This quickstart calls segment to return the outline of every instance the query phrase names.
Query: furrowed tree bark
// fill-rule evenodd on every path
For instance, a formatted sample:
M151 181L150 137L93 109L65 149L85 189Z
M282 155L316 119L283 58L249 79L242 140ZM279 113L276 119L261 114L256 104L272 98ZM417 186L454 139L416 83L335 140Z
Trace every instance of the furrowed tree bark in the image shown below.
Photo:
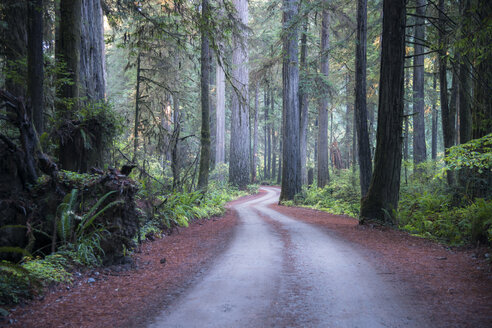
M356 55L355 63L356 67L355 76L355 115L358 143L358 149L360 173L360 177L361 196L364 197L367 193L371 180L372 170L371 153L369 143L369 137L367 125L366 83L366 67L367 59L366 55L367 49L367 0L358 0L357 5L357 32Z
M298 42L296 21L298 12L298 0L283 0L283 56L282 71L283 93L283 119L282 136L283 140L282 145L282 175L280 201L288 200L292 200L296 194L300 192L301 187L300 170L299 129L300 122L299 111L299 100L298 96L299 84L298 57Z
M44 92L43 88L44 74L43 41L43 0L30 0L27 5L28 5L28 55L27 59L28 75L28 91L32 112L32 117L35 128L38 135L42 135L44 128L44 120L43 116L44 106Z
M80 73L81 88L80 93L90 102L99 102L104 100L106 91L105 66L105 52L104 35L103 14L101 4L101 0L82 0L81 40Z
M208 27L210 14L208 0L202 0L202 12L201 41L201 112L202 116L201 133L201 148L199 172L198 183L197 188L204 193L208 190L208 183L210 160L210 108L209 92L210 76L210 67L211 59L210 52Z
M307 153L308 117L308 100L307 93L304 86L299 88L299 95L300 117L300 149L301 171L301 184L305 186L308 182L307 171ZM308 25L308 18L306 18L303 24L303 30L301 38L300 68L301 74L306 74L307 39Z
M321 188L328 184L330 178L329 175L328 148L329 148L328 141L328 87L327 82L329 71L329 62L328 58L329 44L329 31L330 17L327 9L323 9L322 14L321 40L320 69L321 75L323 79L322 84L322 90L320 90L321 95L320 95L318 111L318 156L317 160L318 164L318 177L317 179L318 187Z
M248 61L247 31L241 27L241 37L234 37L233 41L234 45L232 62L233 70L232 74L235 87L232 97L231 128L230 156L229 177L230 183L242 189L245 189L250 180L250 170L249 121L248 98L248 82L249 78L247 65ZM238 17L243 26L247 26L248 22L248 5L247 0L234 0L234 5L237 11Z
M425 16L425 10L426 0L416 0L416 13L418 17L415 18L415 36L413 70L413 143L413 158L414 166L426 160L425 126L424 113L425 109L424 94L424 48L421 43L425 38L425 19L422 17Z
M406 0L383 0L383 21L379 100L377 138L377 143L375 157L375 165L368 193L362 200L361 207L361 225L367 221L375 221L383 223L390 223L393 210L397 209L399 197L400 176L402 149L402 130L404 83L405 30L406 20Z

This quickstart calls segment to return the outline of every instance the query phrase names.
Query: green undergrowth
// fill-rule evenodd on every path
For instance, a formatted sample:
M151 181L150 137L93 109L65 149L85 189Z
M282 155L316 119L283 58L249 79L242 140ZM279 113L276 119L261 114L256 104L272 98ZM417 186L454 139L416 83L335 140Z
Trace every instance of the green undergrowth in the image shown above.
M492 163L492 134L483 138L474 140L468 143L451 148L445 161L430 161L420 164L415 172L412 162L403 162L402 178L398 211L391 213L395 225L413 235L438 241L450 245L492 245L492 190L490 186ZM344 214L354 217L358 217L360 209L359 177L350 170L342 170L330 175L331 179L328 185L323 188L318 188L314 185L303 188L302 192L292 201L283 202L284 205L308 207L336 214ZM454 177L454 182L450 187L445 178L449 171Z
M338 170L336 175L332 173L330 183L323 188L319 188L314 184L310 186L303 187L302 192L295 197L294 201L286 201L281 204L288 206L298 206L311 208L328 212L338 215L347 215L353 217L358 217L360 206L360 196L359 179L356 173L348 169Z
M414 235L439 241L451 245L481 244L490 245L492 241L492 200L487 198L473 198L462 188L455 186L450 187L442 177L439 169L427 167L425 171L410 178L407 184L402 185L400 195L399 209L395 214L396 222L400 228Z
M135 237L135 241L140 237L140 240L144 240L150 236L154 235L158 235L164 230L170 230L174 227L187 227L192 220L208 218L224 214L226 203L242 196L258 192L258 185L249 185L246 191L241 191L224 183L220 183L212 180L206 193L198 191L187 192L183 191L179 192L175 191L167 195L155 195L156 203L151 210L150 216L144 210L140 210L144 223L140 231L140 235Z

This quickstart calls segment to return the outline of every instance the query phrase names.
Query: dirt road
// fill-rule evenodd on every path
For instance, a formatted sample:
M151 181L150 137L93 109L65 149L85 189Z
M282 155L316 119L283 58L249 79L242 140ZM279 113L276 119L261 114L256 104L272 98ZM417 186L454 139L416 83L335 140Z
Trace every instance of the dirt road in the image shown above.
M279 190L275 188L265 187L266 193L261 197L235 206L240 219L235 236L229 247L217 261L207 274L179 299L156 318L150 327L426 327L431 325L418 313L424 313L412 296L414 292L405 288L401 283L393 283L394 276L377 270L350 244L320 230L314 226L293 219L272 209L268 205L278 202Z

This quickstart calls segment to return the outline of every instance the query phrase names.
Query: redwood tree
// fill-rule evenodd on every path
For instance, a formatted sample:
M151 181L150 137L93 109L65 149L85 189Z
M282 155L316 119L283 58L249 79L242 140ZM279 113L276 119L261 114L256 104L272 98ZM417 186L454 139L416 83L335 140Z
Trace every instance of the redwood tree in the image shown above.
M201 112L202 116L201 129L201 145L200 162L198 184L198 189L205 193L208 187L208 182L210 159L210 124L209 120L210 112L209 89L210 77L210 61L211 63L208 28L209 14L209 7L208 0L202 0L202 12L201 41Z
M301 189L299 136L299 100L298 96L299 82L298 57L298 42L296 21L298 12L298 1L294 0L283 0L283 52L282 73L283 95L282 160L282 175L280 201L287 200L292 200Z
M231 117L230 161L229 172L229 182L243 190L249 182L250 166L250 146L248 96L248 82L249 80L247 62L248 64L248 52L246 27L248 22L248 4L247 0L234 0L234 4L236 9L240 25L240 35L234 37L234 47L232 57L232 63L233 69L232 74L234 87L234 91L232 96Z
M402 132L404 81L405 30L406 18L406 0L383 0L383 22L379 98L377 138L375 157L375 165L368 194L362 199L361 208L361 224L368 220L373 220L385 223L389 223L392 211L397 209L399 197L400 176L402 149Z
M328 31L330 22L329 14L327 9L323 9L322 14L321 42L320 67L322 82L322 92L319 100L318 115L318 156L317 160L318 164L318 176L317 183L320 188L324 187L329 181L328 149L328 87L325 80L328 80L329 68L329 60L328 56L329 44L329 35Z
M366 88L366 71L367 33L367 0L358 0L357 5L357 32L356 55L355 63L356 67L355 76L355 117L356 121L358 153L359 157L361 196L365 196L369 188L371 178L372 170L371 153L369 143L369 138L367 124Z

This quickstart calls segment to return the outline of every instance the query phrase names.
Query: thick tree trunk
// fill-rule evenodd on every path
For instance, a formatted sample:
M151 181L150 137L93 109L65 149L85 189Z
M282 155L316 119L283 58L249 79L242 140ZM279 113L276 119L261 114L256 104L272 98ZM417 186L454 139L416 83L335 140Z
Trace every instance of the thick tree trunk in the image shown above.
M323 188L329 182L328 141L328 86L322 82L323 84L319 101L318 114L318 156L317 160L318 164L318 177L317 182L319 188ZM324 9L322 13L321 43L320 66L321 73L324 79L328 79L329 69L328 50L329 52L329 31L330 17L327 9Z
M439 32L439 41L440 45L439 58L439 69L440 91L440 97L442 121L443 138L444 144L445 152L454 145L455 131L455 124L454 113L451 113L448 103L447 67L447 36L445 32L445 22L446 20L444 4L444 0L439 0L438 6L440 11L439 16L440 25ZM453 182L454 178L452 172L448 170L447 175L447 181L450 186Z
M215 161L216 165L220 164L225 162L225 74L223 69L218 62L216 69L216 92L217 96L216 109L216 148Z
M397 209L399 197L400 176L402 149L402 132L403 104L404 87L403 89L404 73L406 6L406 0L383 0L383 23L381 65L377 136L377 142L375 158L375 166L368 194L362 199L361 208L361 224L366 220L375 220L381 222L391 222L392 211Z
M299 84L298 57L298 45L297 28L295 24L298 12L298 1L294 0L283 0L283 63L282 71L283 93L283 119L282 136L283 140L282 161L283 162L280 201L288 200L292 200L297 193L301 191L299 137L299 127L300 123L299 100L298 96Z
M77 113L79 109L80 93L80 56L81 42L82 0L60 0L59 35L57 38L56 53L57 63L64 63L66 75L60 76L59 78L68 78L73 82L70 84L63 84L59 89L58 97L65 100L58 105L58 109L61 113L61 117L71 121L73 113ZM81 149L78 136L72 135L75 131L68 131L69 135L65 135L60 142L59 153L59 158L60 164L63 169L74 171L81 171L81 164L83 160L83 149ZM75 157L74 154L81 154ZM68 107L67 103L72 103Z
M475 71L478 73L478 79L475 80L474 89L474 103L472 115L473 120L472 137L473 139L480 138L492 132L492 94L491 90L492 84L492 56L489 51L486 56L479 61ZM492 2L485 0L478 0L477 6L476 19L479 22L478 31L484 31L488 28L490 28L490 14L492 11ZM477 46L485 49L490 46L490 38L481 38ZM489 175L489 182L490 180L490 173Z
M364 197L368 191L371 179L372 171L371 153L369 143L369 138L367 124L366 86L366 78L367 26L367 0L358 0L357 7L357 32L356 55L355 90L355 115L357 131L359 163L360 169L360 178L361 196Z
M32 117L36 131L40 136L43 132L44 128L44 120L43 116L44 108L44 93L43 89L44 73L43 42L43 0L30 0L28 3L28 54L27 58L28 72L28 91L32 112Z
M425 16L425 0L416 0L416 12L417 16L415 20L415 35L414 39L415 43L414 47L413 78L413 160L415 165L416 165L426 160L425 126L424 114L425 110L424 93L424 48L421 44L425 38L425 19L422 17Z
M308 182L307 171L307 147L308 125L308 98L305 89L301 86L299 89L299 104L301 112L300 115L300 149L301 171L301 184L305 186ZM300 69L302 75L307 73L306 59L307 53L307 42L308 22L308 18L306 18L303 25L303 30L301 38Z
M210 65L211 61L208 30L209 12L209 7L208 0L202 0L202 21L203 25L201 28L201 110L202 117L201 132L201 147L200 162L198 182L198 189L205 194L208 188L208 183L210 160L210 104L209 95L210 73Z
M250 150L249 142L250 138L249 131L248 89L248 83L249 79L247 66L248 62L247 30L241 27L242 31L241 38L237 37L234 38L234 46L232 60L233 72L232 72L235 89L232 98L231 129L230 157L229 176L230 183L242 189L245 189L250 180L249 174L251 170L249 166ZM234 4L238 14L238 17L244 28L248 23L248 5L247 0L234 0Z
M104 35L103 14L101 4L101 0L82 0L81 40L80 61L80 76L81 88L80 93L90 101L99 102L105 99L106 88L105 69L105 50Z
M252 182L255 183L257 178L257 163L258 141L258 117L259 95L258 84L256 84L255 87L255 92L254 113L254 120L253 141L253 153L252 174Z

